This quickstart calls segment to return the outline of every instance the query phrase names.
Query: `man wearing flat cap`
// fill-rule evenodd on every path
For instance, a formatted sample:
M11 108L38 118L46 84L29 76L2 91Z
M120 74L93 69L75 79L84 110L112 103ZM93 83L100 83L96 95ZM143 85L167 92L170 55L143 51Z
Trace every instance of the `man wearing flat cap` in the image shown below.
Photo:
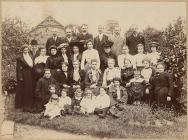
M104 48L101 56L100 57L101 62L100 67L101 71L104 72L104 70L108 67L107 62L108 58L113 58L115 61L115 66L117 66L117 59L116 55L112 53L111 48L113 46L113 42L108 40L104 42L102 46Z
M46 47L47 55L50 55L50 51L49 50L50 46L55 45L57 48L62 42L62 38L57 36L57 30L55 29L53 29L52 33L53 31L53 33L52 37L48 38L47 42L46 43Z
M132 55L136 55L137 53L137 45L139 44L143 44L145 47L145 41L144 37L139 34L138 33L136 26L134 29L133 27L133 32L130 36L126 38L126 45L127 45L129 49L129 53Z

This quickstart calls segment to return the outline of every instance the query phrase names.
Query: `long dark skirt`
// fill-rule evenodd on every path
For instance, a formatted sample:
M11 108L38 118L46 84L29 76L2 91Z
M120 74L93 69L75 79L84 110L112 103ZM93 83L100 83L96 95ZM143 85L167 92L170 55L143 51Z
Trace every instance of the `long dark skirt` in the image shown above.
M167 101L168 91L169 91L168 87L156 87L154 90L154 102L157 106L162 107L167 107L171 105L171 104L172 103Z
M32 109L34 100L33 86L32 69L30 68L26 69L23 69L22 72L23 77L23 81L19 81L17 87L16 95L15 100L15 107L18 108L24 109L26 111L30 111Z

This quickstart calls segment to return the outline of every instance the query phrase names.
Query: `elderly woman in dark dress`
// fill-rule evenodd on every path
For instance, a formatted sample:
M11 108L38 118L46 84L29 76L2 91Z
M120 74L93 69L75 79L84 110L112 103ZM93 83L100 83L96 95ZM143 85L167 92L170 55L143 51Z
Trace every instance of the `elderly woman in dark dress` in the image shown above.
M33 87L32 73L33 69L33 61L31 55L29 54L29 50L28 45L24 45L23 47L23 51L22 55L17 58L16 63L16 74L18 83L16 92L15 103L15 108L19 109L23 109L23 111L26 111L31 112L32 110L34 98Z

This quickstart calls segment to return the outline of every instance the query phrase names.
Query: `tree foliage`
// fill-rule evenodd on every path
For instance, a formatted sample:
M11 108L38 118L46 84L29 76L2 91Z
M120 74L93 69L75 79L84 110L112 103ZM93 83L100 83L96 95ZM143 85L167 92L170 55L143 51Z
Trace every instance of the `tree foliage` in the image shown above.
M21 46L26 43L29 43L28 34L29 29L27 25L19 18L15 17L13 18L7 18L3 21L2 22L2 33L1 31L2 39L2 54L3 60L11 59L10 60L10 61L15 60L14 58L20 51Z

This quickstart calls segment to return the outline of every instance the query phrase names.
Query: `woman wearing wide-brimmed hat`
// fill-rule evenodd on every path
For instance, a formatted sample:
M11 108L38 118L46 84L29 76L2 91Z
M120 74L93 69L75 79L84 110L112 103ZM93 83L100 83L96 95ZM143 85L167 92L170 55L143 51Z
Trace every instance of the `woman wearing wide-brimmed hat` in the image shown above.
M70 57L72 64L73 62L74 61L79 60L77 61L81 62L82 56L83 50L84 52L83 43L78 41L72 41L74 42L70 42L69 45L71 52L71 56Z

